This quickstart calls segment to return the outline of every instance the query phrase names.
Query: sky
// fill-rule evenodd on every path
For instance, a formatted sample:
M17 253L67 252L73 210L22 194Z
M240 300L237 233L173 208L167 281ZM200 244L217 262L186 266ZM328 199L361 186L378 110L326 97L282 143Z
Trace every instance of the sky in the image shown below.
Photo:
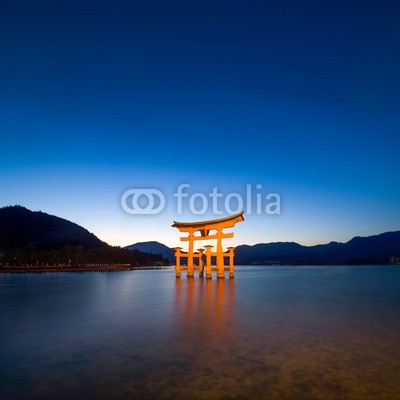
M34 1L5 0L0 15L0 206L19 204L35 211L39 210L76 222L112 245L122 246L153 239L174 247L180 244L178 231L171 227L173 221L196 221L223 217L239 210L241 196L246 220L235 227L235 236L227 245L282 241L294 241L306 245L351 239L400 229L400 23L400 4L395 1L199 1L62 1ZM129 214L124 210L132 206L132 195L124 208L120 198L130 189L159 190L166 206L157 214ZM218 214L211 206L213 188L218 188ZM269 194L280 204L267 214ZM179 185L188 184L182 190L182 213L178 208ZM137 197L140 208L146 208L148 196ZM257 193L261 198L261 212L256 212ZM250 186L252 202L246 197Z

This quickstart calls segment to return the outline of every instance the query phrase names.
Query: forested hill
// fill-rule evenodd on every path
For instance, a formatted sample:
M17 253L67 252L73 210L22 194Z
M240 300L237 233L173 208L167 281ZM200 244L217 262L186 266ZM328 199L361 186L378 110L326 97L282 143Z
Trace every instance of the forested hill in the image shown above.
M9 207L0 208L0 247L4 249L22 248L33 247L37 249L54 249L69 245L80 245L89 248L97 248L107 245L102 241L86 229L68 220L39 211L33 211L21 206L11 206Z
M0 265L70 265L76 266L94 263L108 264L121 263L136 265L163 265L168 262L159 255L145 253L138 250L130 251L108 245L86 229L76 224L64 219L38 211L32 211L21 206L0 207Z

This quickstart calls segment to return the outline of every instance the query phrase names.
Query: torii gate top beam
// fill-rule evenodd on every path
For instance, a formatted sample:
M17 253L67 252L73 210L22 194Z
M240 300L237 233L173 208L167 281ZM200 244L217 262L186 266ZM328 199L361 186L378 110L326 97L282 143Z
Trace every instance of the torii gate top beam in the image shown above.
M238 222L244 222L243 211L239 213L228 217L213 220L194 222L180 222L174 221L172 227L178 228L182 232L189 232L200 231L201 236L208 236L208 231L216 229L227 228L233 227Z

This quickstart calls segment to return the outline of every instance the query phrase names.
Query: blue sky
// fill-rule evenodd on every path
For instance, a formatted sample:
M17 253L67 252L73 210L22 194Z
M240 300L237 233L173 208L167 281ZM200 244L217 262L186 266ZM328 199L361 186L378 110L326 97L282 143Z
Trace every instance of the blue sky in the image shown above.
M202 218L189 212L177 216L173 195L180 183L190 183L190 193L201 192L208 194L216 185L225 196L231 192L245 193L246 184L261 184L264 192L275 192L281 195L281 213L277 215L247 215L245 223L238 225L232 244L277 241L295 241L305 244L347 240L356 235L369 235L400 228L400 185L399 172L400 119L399 115L400 71L400 7L396 2L342 1L331 3L319 2L121 1L51 1L23 2L7 1L1 15L0 156L0 205L21 204L31 209L45 211L79 223L110 244L124 245L143 240L158 240L169 245L178 245L178 234L170 226L173 220L198 220ZM121 209L120 198L125 190L136 187L157 188L165 194L167 206L160 215L130 216Z

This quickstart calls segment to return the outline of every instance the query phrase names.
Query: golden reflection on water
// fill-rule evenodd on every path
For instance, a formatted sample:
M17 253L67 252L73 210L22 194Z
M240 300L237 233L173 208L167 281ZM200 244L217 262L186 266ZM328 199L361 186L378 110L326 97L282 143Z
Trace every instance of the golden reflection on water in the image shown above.
M201 280L189 279L185 280L177 279L175 289L174 327L177 329L182 339L186 339L195 338L200 344L211 346L213 343L221 341L221 336L228 337L232 329L232 323L235 313L235 284L234 280Z
M230 398L228 393L238 395L237 386L232 375L232 365L228 365L234 359L238 336L233 324L235 317L235 280L229 280L177 279L175 286L172 341L168 350L169 357L177 361L172 369L177 368L176 372L179 374L178 385L172 385L168 371L164 371L164 378L160 376L154 384L159 388L153 393L162 398L174 398L178 399L197 398L211 399Z

